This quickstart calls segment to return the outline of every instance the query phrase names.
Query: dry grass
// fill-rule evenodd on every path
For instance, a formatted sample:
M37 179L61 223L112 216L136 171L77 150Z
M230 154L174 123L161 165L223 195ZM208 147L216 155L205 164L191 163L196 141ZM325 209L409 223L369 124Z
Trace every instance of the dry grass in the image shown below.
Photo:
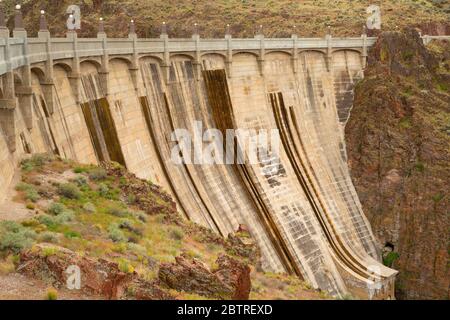
M384 30L392 30L397 26L401 28L407 25L419 25L431 22L448 22L450 10L449 4L438 4L438 1L424 0L386 0L382 1L362 0L219 0L212 1L185 0L147 0L143 1L117 0L83 1L82 9L83 23L81 36L96 35L99 16L105 17L106 31L113 36L126 36L128 23L132 17L137 21L137 27L139 35L154 37L159 35L161 22L166 21L170 27L170 34L175 37L186 37L191 35L193 24L197 21L202 37L222 37L227 23L231 24L233 35L240 37L253 36L255 29L262 23L267 36L285 37L291 34L293 25L297 25L297 33L302 36L324 36L327 25L332 25L334 35L345 36L357 36L361 34L361 30L366 18L365 8L372 4L381 4L383 26ZM25 22L28 30L36 33L39 25L39 10L42 8L48 11L49 24L52 32L61 35L65 33L66 7L74 1L63 0L56 7L52 1L41 0L24 1ZM16 1L8 0L6 5L10 12ZM12 19L8 22L12 25Z

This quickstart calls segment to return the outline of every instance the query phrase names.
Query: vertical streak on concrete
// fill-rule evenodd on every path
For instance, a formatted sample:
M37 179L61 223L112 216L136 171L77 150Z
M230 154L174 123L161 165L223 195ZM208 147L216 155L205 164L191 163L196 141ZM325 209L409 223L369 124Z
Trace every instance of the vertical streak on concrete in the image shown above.
M291 61L292 59L292 68L294 73L297 73L298 71L298 38L296 34L293 34L292 37L293 45Z
M76 101L76 103L81 103L81 84L80 63L78 45L77 33L74 31L69 31L67 34L67 38L72 40L72 70L69 78Z
M232 39L232 35L229 33L225 35L225 39L227 40L227 53L225 63L226 71L228 78L231 78L232 76L232 64L233 56Z
M169 43L169 39L168 34L163 34L160 36L164 43L163 62L161 68L162 68L163 76L163 80L164 78L166 84L168 84L169 80L170 64L170 60Z
M102 47L103 53L101 59L101 68L99 72L99 74L102 84L103 88L102 88L104 93L105 93L106 98L109 94L109 76L108 78L109 72L109 55L107 49L108 44L107 43L107 39L106 34L100 32L98 38L101 39L102 43Z

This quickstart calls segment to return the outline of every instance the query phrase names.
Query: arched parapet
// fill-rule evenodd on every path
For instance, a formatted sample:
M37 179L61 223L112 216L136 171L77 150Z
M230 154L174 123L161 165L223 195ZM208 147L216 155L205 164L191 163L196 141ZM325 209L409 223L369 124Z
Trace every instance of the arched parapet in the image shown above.
M232 54L233 58L238 55L242 54L246 54L254 56L257 59L261 58L260 57L259 50L236 50L235 52L234 50Z
M66 75L71 75L73 71L73 64L72 60L55 60L53 64L53 68L58 67L62 68L68 74Z
M104 73L101 73L102 69L101 63L94 59L84 59L80 64L80 79L81 83L80 92L80 102L93 101L104 97L108 94L107 79L108 75Z
M184 53L171 53L170 56L170 61L177 61L186 60L195 61L195 55L194 53L190 54L192 53L182 52Z
M325 50L308 49L306 50L300 50L298 55L299 61L299 67L301 67L301 72L306 72L306 70L320 70L327 72L327 54Z
M285 75L293 73L294 70L292 62L292 53L287 51L281 50L271 50L265 53L264 74L267 75Z
M88 65L94 66L96 70L96 72L101 72L103 69L102 60L101 62L101 57L87 57L89 58L84 58L80 59L80 70L83 74L83 70L84 72L87 70L86 67ZM92 71L90 72L94 72L95 71L91 68L88 69Z
M118 61L116 60L123 62L127 64L129 68L133 67L133 62L131 58L131 56L119 55L112 55L110 56L109 57L109 62L111 63L113 61Z
M226 52L222 51L205 51L200 54L200 56L202 59L209 56L214 56L221 57L225 60L227 59L227 55Z
M43 65L39 64L34 64L33 66L32 64L31 71L32 75L34 74L37 78L38 79L40 84L45 83L47 78L47 76L45 72L45 68Z
M184 77L186 80L190 80L195 79L198 75L195 70L195 66L194 66L197 62L194 56L189 54L183 53L177 53L175 54L171 54L170 59L170 66L168 72L168 82L181 81L180 77Z
M299 55L306 54L321 54L325 57L327 55L327 51L324 49L299 49L298 53Z
M265 51L265 55L267 59L267 55L276 53L280 53L288 55L290 57L292 57L292 50L288 50L272 49L266 49Z
M162 65L164 61L163 55L162 53L160 54L140 54L138 57L138 61L140 62L150 60L152 60Z
M332 54L334 54L338 52L344 52L342 51L349 52L353 52L361 55L363 52L362 48L333 48L332 50Z
M201 62L203 70L212 70L225 69L227 60L227 58L225 54L214 52L208 52L200 55Z
M232 72L233 78L250 77L248 76L254 77L258 77L262 74L260 72L259 55L254 52L250 51L240 51L233 54L233 63L231 68Z

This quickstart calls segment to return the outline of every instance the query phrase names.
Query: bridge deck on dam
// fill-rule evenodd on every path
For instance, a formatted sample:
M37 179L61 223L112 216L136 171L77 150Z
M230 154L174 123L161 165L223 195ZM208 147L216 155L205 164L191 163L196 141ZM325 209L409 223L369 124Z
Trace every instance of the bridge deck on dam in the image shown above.
M239 224L246 224L262 251L263 269L297 274L313 285L337 296L349 294L362 298L383 299L393 298L395 271L380 264L380 251L353 186L347 166L343 130L352 106L354 84L362 78L368 49L377 39L368 37L308 39L294 37L287 39L267 39L260 35L251 39L202 39L196 34L190 39L172 39L163 34L160 39L138 39L134 33L128 39L111 39L101 32L96 39L83 39L70 32L67 38L51 38L48 32L41 31L38 38L28 38L22 30L16 30L14 38L0 37L0 200L12 178L17 165L26 154L48 152L84 163L97 163L110 160L118 162L137 175L161 185L172 194L179 210L186 218L208 227L225 237L236 230ZM223 133L228 129L248 129L252 149L248 150L238 143L243 162L204 165L188 162L178 164L173 161L174 129L182 129L194 136L200 122L202 127L199 149L208 150L224 147L219 141L202 135L207 128ZM279 152L275 153L256 138L259 130L276 130L280 136ZM257 154L257 161L251 161L252 150Z

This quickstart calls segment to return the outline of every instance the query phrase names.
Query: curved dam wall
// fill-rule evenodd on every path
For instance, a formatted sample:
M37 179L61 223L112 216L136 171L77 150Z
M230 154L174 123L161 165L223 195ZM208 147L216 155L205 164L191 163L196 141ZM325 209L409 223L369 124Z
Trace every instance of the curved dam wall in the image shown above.
M1 76L0 139L0 194L4 194L19 161L25 154L50 152L85 163L96 163L109 160L119 162L136 175L161 185L173 195L179 210L186 218L212 229L225 237L245 223L261 249L263 269L275 272L289 272L336 296L351 294L358 297L376 299L393 298L393 283L396 272L379 263L380 257L370 226L363 213L347 168L343 134L343 128L351 109L353 84L363 76L363 61L360 51L343 48L336 50L294 50L295 55L280 42L280 50L268 49L255 39L256 47L229 51L230 47L212 52L199 52L196 39L193 51L174 52L175 48L156 54L109 54L103 41L103 53L99 56L74 56L19 64ZM260 153L262 147L256 143L258 162L251 162L248 153L243 153L243 163L201 165L193 163L176 164L170 159L175 145L173 133L175 129L184 129L194 137L199 122L203 129L217 129L223 133L226 129L265 130L278 130L280 137L280 152L274 163L270 149ZM199 147L203 149L211 146L212 137L202 137Z

